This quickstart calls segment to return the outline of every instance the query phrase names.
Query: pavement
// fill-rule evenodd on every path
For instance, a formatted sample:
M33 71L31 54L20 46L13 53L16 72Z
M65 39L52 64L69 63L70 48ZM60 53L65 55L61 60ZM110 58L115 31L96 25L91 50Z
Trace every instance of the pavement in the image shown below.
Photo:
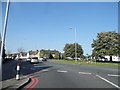
M13 89L17 90L15 89L19 90L31 81L31 79L29 77L25 76L22 77L21 76L19 80L16 80L16 78L14 78L2 81L2 89L4 90Z
M7 60L3 63L2 68L2 82L1 81L0 83L2 83L2 89L4 90L15 89L15 90L18 89L19 90L31 81L31 77L30 79L27 75L21 75L21 72L20 75L20 79L18 80L17 81L15 77L16 75L16 69L15 68L17 64L19 61L13 60Z

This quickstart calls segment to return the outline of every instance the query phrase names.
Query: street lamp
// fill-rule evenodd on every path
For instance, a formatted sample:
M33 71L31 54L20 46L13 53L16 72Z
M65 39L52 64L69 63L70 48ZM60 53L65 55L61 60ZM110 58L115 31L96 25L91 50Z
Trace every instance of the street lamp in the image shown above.
M75 34L75 62L77 62L77 51L76 40L76 28L74 28ZM73 29L71 26L70 29Z
M8 14L9 8L10 0L8 0L7 3L5 16L4 27L2 38L1 46L0 57L0 75L1 77L2 65L3 57L2 59L3 53L3 48L5 40L6 30L7 26ZM1 78L0 76L0 80L1 82Z
M1 54L0 52L1 56L0 54L0 61L1 59L0 64L2 61L3 49L4 44L5 40L6 31L7 27L8 16L9 8L10 0L8 0L7 3L5 16L4 27L2 39L1 48Z

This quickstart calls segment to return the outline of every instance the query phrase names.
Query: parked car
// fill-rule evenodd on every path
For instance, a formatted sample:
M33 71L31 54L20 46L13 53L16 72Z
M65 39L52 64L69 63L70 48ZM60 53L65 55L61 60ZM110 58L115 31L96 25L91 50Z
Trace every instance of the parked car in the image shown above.
M18 60L22 60L24 59L18 58Z
M34 57L30 59L32 60L29 62L34 63L39 63L38 57Z
M27 58L26 61L29 62L31 61L31 58Z
M43 58L42 61L47 61L47 58Z
M43 58L38 58L39 62L43 62Z

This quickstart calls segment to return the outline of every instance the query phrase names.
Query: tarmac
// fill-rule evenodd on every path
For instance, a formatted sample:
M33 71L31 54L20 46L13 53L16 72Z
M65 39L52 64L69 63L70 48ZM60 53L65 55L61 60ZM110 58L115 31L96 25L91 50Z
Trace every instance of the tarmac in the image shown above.
M16 78L8 79L1 82L0 80L0 89L5 90L11 90L9 89L14 90L20 90L26 85L29 83L30 83L31 79L31 77L30 79L27 75L25 76L21 76L21 74L19 80L16 80ZM2 63L7 63L11 61L12 60L4 60L4 62Z
M16 90L20 90L32 80L30 78L26 76L22 76L22 78L21 76L19 80L16 80L16 78L14 78L7 80L2 81L2 90L11 90L9 89Z

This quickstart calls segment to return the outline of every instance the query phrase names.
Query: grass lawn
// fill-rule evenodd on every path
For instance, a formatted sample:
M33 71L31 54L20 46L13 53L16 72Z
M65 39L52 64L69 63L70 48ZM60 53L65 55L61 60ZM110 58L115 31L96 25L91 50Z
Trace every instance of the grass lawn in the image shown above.
M120 63L110 63L106 62L108 63L104 62L91 62L83 61L79 61L75 62L74 60L54 60L53 62L57 63L66 64L74 64L87 65L100 66L113 66L117 67L120 66Z

